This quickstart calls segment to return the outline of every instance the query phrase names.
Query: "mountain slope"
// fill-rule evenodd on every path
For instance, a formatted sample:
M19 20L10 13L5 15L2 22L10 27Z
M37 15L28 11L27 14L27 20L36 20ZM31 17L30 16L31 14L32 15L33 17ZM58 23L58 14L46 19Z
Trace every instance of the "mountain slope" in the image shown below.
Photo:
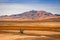
M44 11L37 11L33 10L31 11L25 12L21 14L17 14L8 16L7 15L3 16L0 16L0 20L13 21L34 21L47 20L57 20L57 18L58 18L60 22L60 16L52 15L54 14Z

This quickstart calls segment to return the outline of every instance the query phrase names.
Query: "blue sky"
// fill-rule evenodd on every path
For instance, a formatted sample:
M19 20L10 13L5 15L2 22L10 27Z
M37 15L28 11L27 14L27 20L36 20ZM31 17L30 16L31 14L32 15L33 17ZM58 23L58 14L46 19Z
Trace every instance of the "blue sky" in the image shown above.
M60 14L60 0L0 0L0 15L6 15L17 14L22 13L26 11L33 10L42 10L53 13L53 14L57 14L55 13Z
M51 4L51 3L54 4L59 4L60 2L60 0L0 0L0 3L22 3L23 4L28 3L29 4L33 3L37 4L35 3L40 4L48 4L46 3Z

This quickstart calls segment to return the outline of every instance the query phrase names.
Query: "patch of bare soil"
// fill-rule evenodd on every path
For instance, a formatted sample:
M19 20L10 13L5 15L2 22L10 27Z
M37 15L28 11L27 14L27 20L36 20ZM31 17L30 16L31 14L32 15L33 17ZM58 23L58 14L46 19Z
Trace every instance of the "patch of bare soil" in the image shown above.
M18 31L14 31L16 32L12 31L11 32L9 31L10 32L6 31L0 31L0 40L60 40L60 38L57 38L45 36L32 36L24 34L19 34Z
M18 38L14 40L60 40L60 39L48 37L44 37L40 36L41 37L36 36L38 37L32 37L22 38Z

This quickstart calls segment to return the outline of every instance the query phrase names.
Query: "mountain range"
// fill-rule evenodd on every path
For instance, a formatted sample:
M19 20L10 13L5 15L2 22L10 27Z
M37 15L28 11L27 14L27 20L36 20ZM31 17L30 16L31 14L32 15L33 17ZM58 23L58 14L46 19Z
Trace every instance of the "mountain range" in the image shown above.
M8 17L8 15L0 16L0 21L60 21L60 16L59 15L50 13L51 12L42 11L30 10L32 11L28 11L20 14L9 15Z

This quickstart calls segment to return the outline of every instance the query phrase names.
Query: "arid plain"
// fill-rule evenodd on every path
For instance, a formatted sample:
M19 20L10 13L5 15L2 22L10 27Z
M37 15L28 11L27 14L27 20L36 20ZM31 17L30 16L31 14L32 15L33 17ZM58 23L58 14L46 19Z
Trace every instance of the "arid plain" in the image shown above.
M32 21L33 22L29 21L22 21L24 22L20 21L22 22L18 21L0 21L0 40L28 40L28 39L33 40L37 39L35 40L49 40L47 39L52 40L60 40L60 22L53 21L55 22L49 21L50 22L46 21L48 22L43 21L45 22L41 21L43 22L39 21L34 21L36 22ZM23 34L20 33L20 30L23 30ZM3 39L3 38L4 38L5 39Z
M13 15L8 15L0 16L0 40L60 40L60 16L58 15L53 14L49 12L43 11L38 11L32 10L30 11L24 12L20 14L13 14L15 15L11 14Z

